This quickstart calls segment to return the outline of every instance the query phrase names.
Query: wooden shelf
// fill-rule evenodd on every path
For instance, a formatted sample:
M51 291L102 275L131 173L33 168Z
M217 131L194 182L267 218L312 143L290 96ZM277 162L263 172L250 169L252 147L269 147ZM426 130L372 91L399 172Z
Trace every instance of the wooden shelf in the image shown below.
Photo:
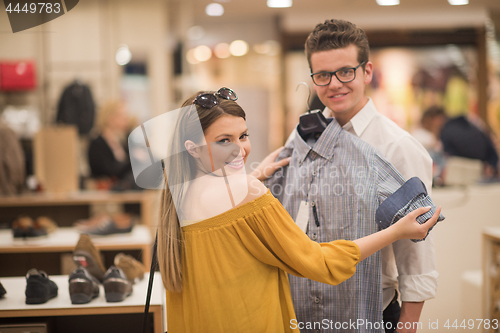
M21 318L19 319L38 317L84 316L99 315L110 315L105 318L106 321L112 320L112 315L125 314L140 314L144 312L144 307L146 299L149 274L146 273L144 279L133 286L133 293L123 301L118 303L109 303L105 301L104 290L100 285L100 295L89 303L76 305L71 303L69 292L68 276L64 275L56 276L49 276L49 279L55 282L58 287L58 296L43 304L31 305L25 304L25 295L26 281L25 277L17 277L3 278L0 280L7 292L4 298L0 298L0 318ZM159 333L164 332L165 304L165 291L163 287L161 277L159 273L155 273L150 307L150 311L153 315L154 332ZM69 327L64 327L68 331L74 331ZM142 325L142 317L138 326ZM79 327L80 331L85 328Z
M24 240L22 239L15 239L12 235L11 230L0 230L0 253L18 253L51 252L72 252L77 244L80 234L75 228L69 227L62 227L45 237ZM135 225L130 233L107 235L109 236L100 236L92 237L93 244L100 250L125 250L138 249L149 253L152 242L151 231L149 226L141 225ZM148 254L149 263L151 258Z
M147 225L155 225L153 218L154 215L153 208L154 203L157 197L157 191L141 191L119 192L97 191L81 191L70 193L56 193L26 194L18 196L14 196L2 197L0 201L0 219L4 222L11 222L21 215L25 215L35 218L42 215L51 218L60 226L71 226L76 220L90 217L92 205L118 204L132 208L132 213L139 214L141 223Z
M13 238L11 230L0 230L0 261L6 265L0 266L0 276L14 276L23 274L33 267L45 270L50 274L55 274L68 273L69 269L62 270L62 254L72 254L81 234L75 228L67 227L63 227L50 234L46 237L42 237L38 239L19 240ZM145 269L148 272L152 257L152 246L153 240L151 234L151 227L143 225L135 225L130 233L105 236L92 237L92 242L101 252L107 258L104 262L110 265L116 253L123 252L132 255L144 263Z
M80 191L82 192L64 193L59 193L24 194L17 196L2 197L0 203L0 207L34 206L47 206L79 205L86 205L90 204L111 202L122 203L140 203L151 199L149 198L154 194L148 191L115 192L99 191Z

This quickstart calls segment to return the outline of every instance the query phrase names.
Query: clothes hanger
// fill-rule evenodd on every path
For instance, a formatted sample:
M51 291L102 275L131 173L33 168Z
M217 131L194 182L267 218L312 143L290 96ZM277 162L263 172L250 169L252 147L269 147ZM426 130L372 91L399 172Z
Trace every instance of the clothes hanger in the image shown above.
M301 85L305 85L308 89L308 93L307 106L308 112L300 116L299 121L298 132L305 141L309 136L313 135L317 136L321 135L331 121L327 120L320 109L310 110L310 102L311 92L306 82L302 82L297 85L296 92Z

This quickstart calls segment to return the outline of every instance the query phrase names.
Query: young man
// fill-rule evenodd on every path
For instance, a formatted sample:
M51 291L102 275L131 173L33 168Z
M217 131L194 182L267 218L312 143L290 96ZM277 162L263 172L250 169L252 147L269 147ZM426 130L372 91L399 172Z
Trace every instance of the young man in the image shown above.
M393 122L378 112L370 98L365 95L365 87L372 81L373 65L369 60L369 47L367 38L363 31L352 23L340 20L330 20L317 26L307 39L305 46L315 90L322 103L326 106L324 116L333 117L342 128L372 146L406 178L419 177L430 192L432 183L432 159L421 144ZM307 331L307 324L326 318L341 322L337 325L345 325L347 321L363 320L367 324L377 325L371 321L393 323L385 332L416 332L424 301L435 297L438 275L435 266L432 232L424 242L415 243L408 240L399 241L382 250L381 258L374 257L370 265L358 268L358 276L338 286L323 286L315 284L308 280L290 276L290 283L298 322L304 323L304 332L316 332L315 328ZM354 191L354 195L344 193L340 196L321 196L312 202L314 213L307 232L314 239L342 236L348 237L350 233L366 232L375 225L373 209L383 200L378 196L387 184L369 184L374 178L369 175L357 177L348 170L349 164L370 173L379 174L382 164L367 165L364 160L373 154L355 140L347 145L344 141L352 140L328 129L315 142L290 138L278 159L293 156L290 165L284 172L273 175L267 184L293 217L299 219L300 212L299 203L312 201L309 192L300 200L297 190L276 193L272 190L274 184L286 185L296 181L289 175L293 168L313 170L309 184L293 184L309 189L316 181L321 188L331 182L333 190ZM341 327L343 332L383 332L383 328L347 325ZM352 158L353 153L356 157L347 163L341 161L338 168L322 164L321 170L315 170L315 165L329 159ZM329 150L318 146L325 145L325 135L331 135L331 146L337 146L336 155L324 154ZM374 193L356 193L360 185ZM326 332L332 325L319 328ZM336 176L325 176L325 170ZM298 163L294 164L294 156L298 157ZM298 175L309 174L299 170ZM305 145L305 141L310 144L311 150ZM351 214L364 215L353 218ZM355 182L354 189L348 187ZM398 300L402 301L401 309Z

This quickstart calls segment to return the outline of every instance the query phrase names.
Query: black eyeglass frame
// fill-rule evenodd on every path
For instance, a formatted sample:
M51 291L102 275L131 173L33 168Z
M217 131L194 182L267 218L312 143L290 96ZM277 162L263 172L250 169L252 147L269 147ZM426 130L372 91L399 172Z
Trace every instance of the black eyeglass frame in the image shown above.
M364 61L359 64L355 67L342 68L338 70L331 72L326 71L322 71L314 73L311 73L310 75L314 84L318 86L328 86L331 82L333 76L335 76L339 82L344 83L348 83L354 81L356 77L356 70L361 66L367 63L367 61ZM337 75L337 72L342 71L348 70L353 68L354 72L354 77L350 80L344 81L340 79ZM324 84L317 84L315 80L314 79L314 75L319 74L321 73L326 73L330 74L330 77L328 83Z
M238 98L235 92L231 89L226 87L221 87L217 92L213 93L206 93L200 94L193 100L193 104L195 104L205 108L209 109L219 104L218 97L222 99L236 101Z

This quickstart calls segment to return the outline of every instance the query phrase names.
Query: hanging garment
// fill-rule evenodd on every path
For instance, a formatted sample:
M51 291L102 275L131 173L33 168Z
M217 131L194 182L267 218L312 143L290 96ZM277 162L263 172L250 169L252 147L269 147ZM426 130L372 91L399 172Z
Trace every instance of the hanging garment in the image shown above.
M56 122L60 123L76 125L78 129L79 134L82 135L88 134L93 127L95 115L95 105L91 91L88 85L75 81L64 89L59 102L58 107Z

